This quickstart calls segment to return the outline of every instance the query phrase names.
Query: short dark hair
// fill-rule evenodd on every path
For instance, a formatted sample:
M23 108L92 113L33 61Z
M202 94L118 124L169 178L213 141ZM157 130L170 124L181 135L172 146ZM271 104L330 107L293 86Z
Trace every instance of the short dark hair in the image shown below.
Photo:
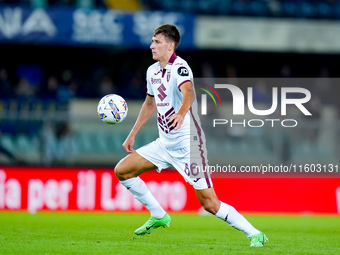
M165 38L175 43L175 50L176 50L180 42L181 38L180 32L176 26L171 24L165 24L155 29L153 35L155 36L159 34L163 34Z

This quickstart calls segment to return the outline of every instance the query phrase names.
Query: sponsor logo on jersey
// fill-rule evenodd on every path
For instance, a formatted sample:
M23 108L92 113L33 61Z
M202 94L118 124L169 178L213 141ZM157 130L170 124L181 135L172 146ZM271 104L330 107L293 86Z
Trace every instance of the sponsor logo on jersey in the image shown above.
M157 103L157 106L169 106L169 103Z
M178 75L183 76L188 76L189 74L189 72L187 68L185 67L180 67L179 69L178 67L177 73L178 71Z
M161 84L162 83L160 78L156 79L151 78L151 83L154 84Z
M166 91L166 88L163 83L161 86L159 86L157 90L158 90L159 94L157 95L162 102L167 96L164 91Z
M159 75L157 74L161 73L162 70L157 71L159 72L154 73L154 75Z

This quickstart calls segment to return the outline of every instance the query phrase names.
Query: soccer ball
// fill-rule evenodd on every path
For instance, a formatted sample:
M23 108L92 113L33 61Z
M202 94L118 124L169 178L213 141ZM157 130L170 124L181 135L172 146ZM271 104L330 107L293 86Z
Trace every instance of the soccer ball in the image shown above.
M97 111L99 116L102 121L108 124L116 124L120 123L126 118L128 111L128 107L126 101L120 96L116 94L111 94L104 96L99 102L97 107Z

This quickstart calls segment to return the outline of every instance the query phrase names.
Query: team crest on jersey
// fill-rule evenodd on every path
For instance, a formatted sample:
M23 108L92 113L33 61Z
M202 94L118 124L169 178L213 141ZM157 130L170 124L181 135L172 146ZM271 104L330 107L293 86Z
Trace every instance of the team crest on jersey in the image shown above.
M168 71L167 74L167 82L171 81L170 80L171 75L171 71Z

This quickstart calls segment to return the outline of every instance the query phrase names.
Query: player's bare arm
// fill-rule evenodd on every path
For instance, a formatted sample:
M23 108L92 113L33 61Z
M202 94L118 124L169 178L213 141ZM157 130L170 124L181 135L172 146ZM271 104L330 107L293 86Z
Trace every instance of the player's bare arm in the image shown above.
M150 119L154 112L156 108L155 100L154 97L147 95L145 100L141 108L140 112L136 121L132 129L123 144L124 149L129 153L133 152L134 151L133 146L135 141L135 137L139 131L148 120Z
M192 104L195 99L195 95L193 89L192 83L188 81L183 84L180 88L181 92L183 95L182 105L178 112L169 117L168 120L170 123L173 122L171 126L176 127L176 129L179 129L182 125L186 114L190 108Z

